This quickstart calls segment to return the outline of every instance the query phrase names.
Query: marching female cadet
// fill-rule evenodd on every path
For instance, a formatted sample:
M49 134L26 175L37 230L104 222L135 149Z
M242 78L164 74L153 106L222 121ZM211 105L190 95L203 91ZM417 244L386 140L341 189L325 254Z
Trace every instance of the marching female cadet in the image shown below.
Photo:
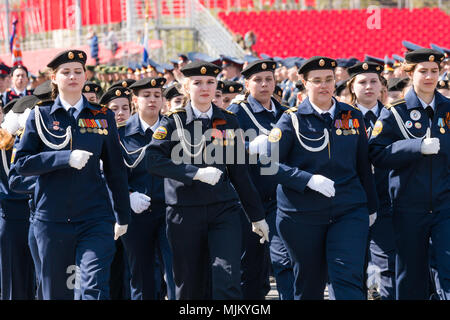
M268 138L271 157L279 156L277 200L278 208L276 222L278 231L294 264L294 299L323 299L325 284L328 277L330 284L329 289L330 299L365 299L366 293L363 288L363 273L369 223L369 214L376 211L377 203L375 186L368 157L367 141L362 114L352 106L339 102L332 96L335 88L334 70L336 66L336 61L326 57L315 56L309 59L299 69L309 97L303 101L298 108L293 108L284 113L270 133Z
M251 177L259 193L261 202L265 210L265 215L271 231L270 236L270 261L266 253L268 248L260 244L256 235L251 232L251 227L245 217L241 220L243 225L244 251L241 262L242 274L241 280L244 299L264 299L266 293L263 287L267 277L271 259L280 299L285 300L293 299L293 273L291 260L283 243L275 229L275 221L277 204L276 199L276 189L277 185L272 176L261 176L260 166L256 164L249 165ZM276 62L269 60L258 60L249 64L242 72L248 92L245 99L231 104L228 110L236 114L241 128L245 130L252 130L258 135L268 135L273 126L287 109L272 97L275 87L274 70L276 66Z
M369 232L369 253L368 274L369 280L380 280L376 283L380 295L382 299L395 300L395 250L394 233L392 223L392 211L388 185L389 175L389 170L384 169L374 168L374 174L379 202L379 208L376 214L371 216ZM352 98L352 104L362 112L368 137L369 138L380 112L385 106L379 101L381 89L381 77L382 67L378 64L370 62L361 62L351 66L348 70L350 77L347 85ZM369 288L372 286L368 284Z
M450 299L450 189L449 185L450 177L450 101L436 90L439 74L440 63L444 58L443 54L431 49L418 49L406 54L404 69L412 80L412 88L406 93L405 98L389 105L381 113L370 138L370 154L372 161L376 167L392 170L389 177L389 190L393 208L393 222L397 252L396 257L396 299L427 299L429 294L429 241L432 240L440 286L446 299Z
M121 156L117 130L113 114L106 108L88 102L82 95L82 88L86 79L85 72L86 53L78 50L68 50L57 55L47 66L52 69L51 79L54 91L55 101L38 104L31 112L26 123L24 132L16 150L16 167L18 174L25 176L38 176L35 187L34 198L36 208L34 226L42 267L41 274L43 294L43 299L71 299L75 298L80 299L109 299L109 269L114 253L114 240L126 232L130 211L127 183L126 170ZM114 217L105 182L100 173L100 158L103 162L104 175L113 195L117 223L113 226ZM77 275L74 288L66 275L75 264Z
M0 148L2 163L0 174L0 259L1 300L13 300L18 299L23 300L34 299L35 290L35 283L33 277L33 262L28 243L30 211L28 204L29 197L27 195L16 193L9 188L8 178L14 142L14 138L19 128L19 114L9 110L0 130ZM19 102L31 100L35 102L39 99L33 96L26 96L19 99L12 100L7 107L12 109Z
M213 299L241 299L240 280L240 249L241 243L239 214L241 209L238 201L238 195L247 214L252 222L253 230L262 236L261 241L268 240L268 228L264 218L264 211L258 200L258 194L251 180L245 162L236 162L241 154L236 151L245 152L237 148L243 144L236 131L239 127L236 116L218 107L211 103L217 86L216 77L221 69L216 65L200 60L186 65L181 71L188 79L185 84L185 90L190 96L185 108L176 110L161 119L160 125L155 131L147 153L146 164L150 173L165 177L165 199L168 206L166 214L168 239L173 251L173 267L177 299L206 299L211 298L208 284L211 277Z
M162 88L166 80L162 78L146 78L139 80L129 87L133 92L134 103L137 107L137 112L127 121L126 125L119 128L122 151L128 171L128 185L132 212L128 232L122 239L129 262L131 274L131 300L155 300L160 283L155 283L155 250L159 245L159 233L165 234L165 211L163 179L152 175L147 172L143 159L153 135L159 125L159 113L163 104ZM162 251L169 281L169 296L174 296L171 255L169 250L168 254Z
M82 92L84 96L89 102L98 103L100 92L101 94L101 87L97 84L93 82L89 81L87 81L84 85L82 91Z

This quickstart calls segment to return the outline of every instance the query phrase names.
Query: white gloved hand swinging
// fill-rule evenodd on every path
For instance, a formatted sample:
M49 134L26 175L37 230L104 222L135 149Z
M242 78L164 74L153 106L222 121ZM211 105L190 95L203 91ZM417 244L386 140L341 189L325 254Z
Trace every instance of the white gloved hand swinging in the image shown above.
M194 180L199 180L199 181L212 185L216 185L219 180L223 172L221 170L214 167L207 167L205 168L200 168L197 172L193 179Z
M146 210L147 210L151 203L151 198L144 194L138 192L134 192L130 194L130 204L132 209L135 213L139 214Z
M249 143L249 153L252 154L258 154L262 155L267 154L267 146L268 136L266 135L258 135L254 140Z
M15 113L11 111L6 114L6 115L2 124L1 125L2 128L12 135L15 135L17 131L20 127L19 122L19 118L20 114Z
M440 143L439 138L426 138L422 141L421 148L421 153L425 155L436 154L439 152L440 148Z
M120 225L117 223L115 223L114 230L114 240L117 240L120 236L124 235L127 231L128 225Z
M85 166L89 159L93 154L90 152L83 150L73 150L70 155L69 160L69 165L74 168L80 170Z
M321 175L313 175L308 182L307 185L311 189L320 193L327 197L334 197L335 195L334 181L331 180Z
M252 231L261 236L260 243L263 244L265 240L266 241L269 242L269 229L268 225L264 219L254 222L252 222Z

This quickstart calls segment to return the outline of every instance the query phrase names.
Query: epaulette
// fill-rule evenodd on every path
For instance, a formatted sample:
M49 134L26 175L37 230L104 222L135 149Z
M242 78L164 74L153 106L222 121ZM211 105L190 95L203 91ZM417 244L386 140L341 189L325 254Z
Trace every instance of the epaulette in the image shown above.
M127 121L125 120L126 121L118 122L117 124L117 128L124 127L125 126Z
M51 103L53 104L54 102L54 100L50 99L44 99L46 100L41 100L36 103L35 105L40 106L47 105Z
M285 112L286 111L290 109L290 107L283 104L280 104L281 108L281 110Z
M289 108L289 109L285 111L285 113L289 113L296 112L298 109L298 107L293 107Z
M181 112L186 112L185 108L178 108L176 109L175 109L166 113L166 117L167 115L168 117L172 115L173 114Z
M385 108L389 110L390 108L400 104L403 103L407 102L404 100L406 99L401 99L394 101L391 103L385 106Z
M226 109L220 109L223 111L229 114L236 116L236 114Z
M230 102L230 106L232 104L236 104L240 105L240 103L245 102L243 103L247 103L247 101L245 98L244 100L240 99L234 99Z
M359 111L361 110L355 105L350 105L350 106Z

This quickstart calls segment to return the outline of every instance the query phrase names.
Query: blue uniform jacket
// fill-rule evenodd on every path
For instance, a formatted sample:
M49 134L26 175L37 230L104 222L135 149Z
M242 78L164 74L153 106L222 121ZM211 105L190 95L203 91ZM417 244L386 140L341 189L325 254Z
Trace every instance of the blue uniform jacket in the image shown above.
M373 169L376 186L379 202L379 208L377 212L377 216L388 215L392 214L391 207L392 207L390 198L389 193L389 171L391 170L374 167ZM372 132L375 123L370 122L370 119L364 118L367 131L369 138ZM378 117L381 113L385 106L378 100L379 115L375 115Z
M148 149L146 162L150 173L165 177L165 197L167 205L190 206L203 206L223 202L238 201L238 194L244 209L251 221L257 221L264 218L264 211L257 191L250 177L247 164L243 161L240 165L236 160L238 153L246 153L242 141L238 144L238 135L226 130L235 130L240 128L236 116L213 105L212 123L223 137L212 138L207 136L206 148L211 148L212 140L217 140L217 145L222 147L224 158L227 152L234 153L233 165L228 159L222 158L222 163L206 164L203 156L199 156L194 159L188 156L190 163L186 161L175 163L171 158L173 148L180 145L177 133L172 139L172 133L177 130L172 112L161 119L160 126L155 133ZM207 167L212 166L221 169L223 173L218 183L213 186L193 179L199 168ZM197 144L198 140L194 141L194 124L200 121L194 121L194 114L189 102L185 108L175 112L180 116L184 129L188 131L192 139L190 143ZM242 148L237 150L239 144ZM184 154L183 150L178 154Z
M135 168L128 168L128 187L130 192L136 192L143 193L151 198L151 205L149 209L153 206L157 206L161 207L165 205L164 186L164 182L163 178L149 174L145 165L145 161L141 161ZM140 122L138 114L134 114L127 122L126 125L119 128L119 134L122 144L126 148L126 152L122 147L122 153L125 160L129 165L133 164L138 157L139 153L128 155L127 152L132 152L149 144L152 139L150 135L146 135L143 131Z
M373 163L376 167L392 170L389 177L389 191L394 209L411 210L422 212L439 211L450 208L450 101L438 92L435 92L435 110L431 128L431 137L437 137L440 141L440 151L435 155L423 155L421 151L422 137L426 134L426 130L430 127L428 115L422 106L414 90L411 88L407 93L404 100L399 101L383 109L370 139L370 156ZM404 124L412 127L408 129L417 138L405 139L401 132L392 112L392 107L398 112ZM442 126L444 133L439 132ZM421 116L417 120L417 115Z
M273 97L272 100L276 108L276 114L274 114L263 107L256 99L249 95L246 100L243 101L261 126L270 131L277 122L283 113L288 109L280 104ZM263 201L269 201L276 198L276 191L277 183L273 176L267 175L261 175L261 168L260 164L250 164L249 167L251 177ZM236 114L240 126L243 130L254 129L257 135L262 134L250 118L247 113L240 105L240 103L233 103L227 109L235 114ZM248 138L246 135L246 145L248 145Z
M122 225L127 224L129 219L130 209L126 170L121 153L118 134L113 112L106 108L89 103L83 96L83 105L77 119L71 118L62 105L59 99L38 105L42 118L42 126L46 126L51 133L61 136L69 125L72 127L72 141L63 150L54 150L45 145L38 134L35 121L35 112L36 108L32 110L26 124L25 130L16 150L16 169L19 174L25 176L38 176L34 193L36 211L35 218L39 220L57 222L74 222L97 218L102 218L114 220L113 212L105 182L101 175L100 168L100 158L103 162L103 168L108 185L113 194L115 211L118 215L118 223ZM80 170L70 167L69 162L71 151L76 149L85 150L93 153L85 166ZM85 132L90 126L106 127L106 135L93 132ZM52 143L59 144L64 140L49 135L43 127L44 136Z
M277 190L278 207L284 212L320 212L327 215L331 212L340 213L359 206L367 206L370 214L377 210L378 204L375 184L368 155L368 145L362 113L353 107L335 100L336 106L332 127L328 129L330 136L329 146L319 152L312 152L307 150L299 143L292 124L290 112L295 112L299 121L299 130L301 134L311 139L317 139L324 135L324 130L327 126L321 116L315 111L307 97L298 108L294 108L284 113L276 125L281 131L280 141L268 143L273 158L273 152L279 152L279 169L277 175L280 184ZM322 175L334 181L335 193L334 197L329 198L316 191L306 187L313 174ZM355 134L337 134L336 120L342 120L348 117L354 124L356 118L359 126ZM309 141L302 139L308 147L318 147L323 144L323 139L319 141Z

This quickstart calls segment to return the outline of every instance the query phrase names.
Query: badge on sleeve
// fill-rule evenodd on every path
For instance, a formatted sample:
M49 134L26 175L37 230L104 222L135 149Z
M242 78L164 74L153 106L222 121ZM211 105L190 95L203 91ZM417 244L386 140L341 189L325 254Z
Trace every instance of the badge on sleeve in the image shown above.
M167 129L165 127L161 126L154 131L153 138L160 140L164 139L167 135Z
M271 130L269 135L268 137L268 141L272 143L277 142L281 139L282 133L280 129L279 128L275 128Z
M379 134L380 134L383 128L382 122L378 120L376 121L378 122L376 122L372 132L372 136L375 137Z
M417 121L421 118L421 114L420 111L416 110L412 110L410 113L410 117L413 121Z

